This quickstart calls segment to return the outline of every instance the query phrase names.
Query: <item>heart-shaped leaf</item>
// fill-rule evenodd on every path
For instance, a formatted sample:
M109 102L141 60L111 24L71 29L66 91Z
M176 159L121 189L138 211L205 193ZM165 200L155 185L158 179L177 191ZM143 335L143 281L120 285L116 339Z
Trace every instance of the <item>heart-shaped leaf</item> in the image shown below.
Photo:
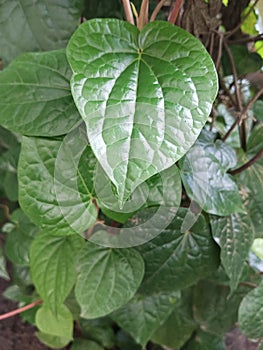
M209 115L213 101L217 92L217 77L212 60L200 42L189 33L166 22L153 22L146 25L141 32L129 23L115 19L94 19L86 22L79 27L72 37L67 48L67 55L74 74L71 83L72 91L75 102L87 126L89 140L95 154L111 181L115 184L121 207L139 184L155 174L169 167L184 155L197 138Z
M79 261L80 274L76 285L75 292L76 297L81 307L81 316L85 318L96 318L106 315L124 305L133 297L141 282L144 272L144 265L143 260L139 253L132 248L126 249L116 249L106 248L87 242Z

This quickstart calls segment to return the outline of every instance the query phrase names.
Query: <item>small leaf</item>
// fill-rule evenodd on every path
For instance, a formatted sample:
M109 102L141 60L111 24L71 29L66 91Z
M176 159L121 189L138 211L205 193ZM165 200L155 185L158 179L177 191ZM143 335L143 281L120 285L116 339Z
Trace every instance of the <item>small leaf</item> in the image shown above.
M248 293L242 301L239 310L239 315L238 319L240 330L248 337L254 339L263 337L263 282L258 287Z
M70 149L72 143L62 143L61 141L37 138L32 138L24 137L23 139L18 171L19 185L19 198L22 209L33 222L44 230L60 235L66 235L78 232L82 232L94 224L97 216L97 211L89 192L86 191L85 202L79 201L79 189L71 184L75 184L79 175L74 162L74 157ZM70 168L73 173L74 177L67 177ZM59 161L59 165L56 167L58 155L60 155ZM56 178L55 177L55 166L56 168Z
M170 294L154 294L149 296L145 296L138 294L127 304L112 314L112 318L118 323L120 327L131 334L137 343L145 346L154 333L165 321L169 316L173 310L177 301L179 294L175 292Z
M56 313L58 308L65 300L73 286L76 280L75 256L82 245L82 238L77 235L66 237L53 236L48 232L39 234L33 242L30 251L30 266L32 279L37 290L41 297L51 310Z
M69 81L72 73L66 59L65 50L58 50L45 53L27 53L20 56L7 68L0 75L0 123L5 127L9 129L26 135L41 136L51 136L62 135L68 132L79 123L80 117L71 95Z
M212 231L214 238L219 240L219 244L221 248L221 251L220 255L222 264L226 272L230 279L231 292L233 292L237 287L242 277L242 275L254 237L254 229L249 216L246 214L235 213L227 217L211 217L211 221Z
M236 163L236 156L234 150L219 140L214 143L211 141L201 137L195 145L190 150L184 159L180 161L181 175L184 186L189 197L198 203L202 209L209 213L217 215L224 216L237 212L243 212L242 202L239 193L238 188L231 176L226 173L228 169L235 167Z
M141 293L151 294L154 292L173 292L187 287L195 283L206 275L216 270L219 262L219 253L218 248L211 236L210 228L206 222L205 218L201 215L191 229L185 232L181 232L182 226L187 213L187 209L179 209L175 218L171 224L161 234L151 241L137 248L142 255L145 262L145 276L140 289Z
M37 234L39 232L39 228L32 224L26 215L19 209L18 209L11 214L11 219L14 224L13 229L8 233L5 246L5 250L8 258L15 264L22 265L29 265L29 252L30 246L34 238Z
M1 246L0 247L0 278L2 278L8 280L9 280L9 276L6 268L6 260L3 254L3 252Z
M81 316L89 319L100 317L106 315L124 305L133 297L141 282L144 272L144 263L139 253L135 250L131 248L127 249L114 249L101 247L87 242L79 261L79 266L80 274L78 278L75 290L76 297L81 307Z
M35 334L38 339L44 344L53 349L60 349L65 347L71 340L70 338L64 337L60 337L48 334L41 332L36 332Z
M136 187L147 179L172 165L183 156L195 141L207 119L217 92L217 76L212 60L200 42L189 33L167 22L157 21L148 24L140 31L129 23L115 19L96 19L87 21L81 25L71 38L67 48L68 59L73 70L73 77L71 81L72 93L76 104L87 126L88 135L92 149L107 175L116 187L121 208Z
M251 248L251 249L254 253L255 254L262 260L263 260L263 239L261 238L257 238L259 239L255 239Z
M81 318L80 319L79 321L82 334L87 338L92 340L100 344L105 348L110 349L114 347L115 343L115 335L113 327L113 322L110 318L106 317L102 318L100 318L89 320Z
M1 0L0 25L0 38L1 56L5 65L15 58L19 53L27 51L42 51L55 49L65 47L70 36L77 25L81 14L81 0L65 0L62 2L59 0L40 0L34 4L25 0ZM23 35L16 35L20 33Z
M73 332L73 319L72 315L68 309L65 305L59 305L58 311L56 315L49 309L47 305L43 304L43 306L37 311L36 318L36 324L39 330L43 333L70 340L72 340Z

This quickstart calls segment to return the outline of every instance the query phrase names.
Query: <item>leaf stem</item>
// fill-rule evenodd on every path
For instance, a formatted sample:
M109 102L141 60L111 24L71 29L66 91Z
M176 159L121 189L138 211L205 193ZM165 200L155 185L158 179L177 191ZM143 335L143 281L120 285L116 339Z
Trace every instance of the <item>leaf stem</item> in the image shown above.
M138 22L138 26L137 24L139 30L143 30L141 29L148 23L149 7L149 0L142 0L139 16Z
M175 24L176 21L180 10L182 6L183 2L183 0L176 0L173 8L172 11L169 16L168 21L173 24Z
M164 5L167 0L161 0L156 6L150 18L150 22L154 21L156 18L161 9Z
M233 170L230 170L228 173L232 175L236 175L244 171L250 167L260 159L263 155L263 149L261 149L255 156L246 163L241 166L240 167Z
M129 0L122 0L123 5L126 19L127 21L128 22L134 25L135 24L133 15Z
M0 315L0 321L14 316L28 310L33 308L38 305L42 304L42 300L38 300L34 302L25 306L12 311L4 314L2 315Z

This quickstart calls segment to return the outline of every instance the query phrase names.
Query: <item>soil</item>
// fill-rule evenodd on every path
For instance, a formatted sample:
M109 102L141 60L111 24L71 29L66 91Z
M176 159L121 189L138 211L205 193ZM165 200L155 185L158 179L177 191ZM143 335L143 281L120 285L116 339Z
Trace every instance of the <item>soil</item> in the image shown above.
M19 316L15 316L7 319L0 322L0 350L52 350L38 341L34 334L36 332L36 328L27 323L24 323ZM241 334L237 328L235 328L230 332L226 334L225 341L227 346L227 350L256 350L258 345L257 343L254 343L248 340L245 336ZM0 314L3 314L9 311L16 309L17 305L13 302L7 299L2 296L2 292L7 288L8 282L0 278Z

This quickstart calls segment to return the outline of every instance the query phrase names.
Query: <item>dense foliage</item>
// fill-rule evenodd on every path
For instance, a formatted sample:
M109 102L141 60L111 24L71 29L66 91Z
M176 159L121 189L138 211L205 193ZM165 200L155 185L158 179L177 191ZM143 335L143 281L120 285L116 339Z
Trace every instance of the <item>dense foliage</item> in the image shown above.
M263 114L262 59L263 55L262 6L258 1L179 1L135 1L132 5L127 1L108 0L40 1L36 2L0 0L0 52L2 67L0 78L0 210L1 227L0 277L13 281L3 294L21 305L33 305L20 315L39 329L35 336L52 348L61 348L70 343L70 350L133 349L225 349L223 337L236 323L246 336L257 340L261 349L263 311L263 286L261 281L263 253ZM13 264L7 272L6 262Z

